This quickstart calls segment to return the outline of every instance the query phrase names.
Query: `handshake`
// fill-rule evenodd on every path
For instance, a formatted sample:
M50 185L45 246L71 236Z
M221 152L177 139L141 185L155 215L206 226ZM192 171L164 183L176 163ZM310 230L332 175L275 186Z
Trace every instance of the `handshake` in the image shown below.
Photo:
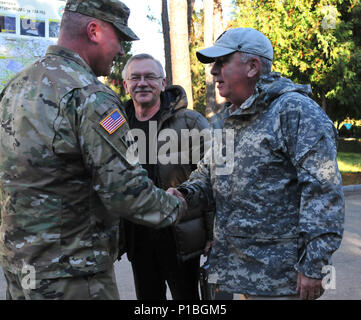
M187 210L188 206L186 201L182 193L175 188L168 188L166 192L169 194L176 196L182 203L184 207L185 210Z
M187 210L188 206L186 201L183 195L180 191L175 188L168 188L166 192L171 195L175 196L181 201L183 205L185 210ZM211 240L207 240L205 246L203 250L203 255L206 256L207 256L213 244L213 241Z

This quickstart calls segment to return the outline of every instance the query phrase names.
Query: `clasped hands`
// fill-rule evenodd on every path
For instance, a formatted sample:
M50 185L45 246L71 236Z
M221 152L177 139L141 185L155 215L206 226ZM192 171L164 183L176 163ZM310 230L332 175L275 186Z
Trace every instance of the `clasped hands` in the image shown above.
M175 188L168 188L166 192L177 197L182 203L184 206L185 210L187 210L188 206L186 201L183 195L180 191ZM212 245L212 241L208 240L205 246L203 254L205 256L208 254L210 249Z
M177 197L182 203L185 209L186 211L188 207L188 206L186 201L182 193L175 188L168 188L166 192Z

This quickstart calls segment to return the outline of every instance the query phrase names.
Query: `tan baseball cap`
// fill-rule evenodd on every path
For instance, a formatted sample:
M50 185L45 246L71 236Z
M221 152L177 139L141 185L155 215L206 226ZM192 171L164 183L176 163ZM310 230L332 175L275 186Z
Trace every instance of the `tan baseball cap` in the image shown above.
M232 53L236 51L253 54L263 57L272 61L273 59L273 48L271 42L264 34L257 30L250 28L234 28L226 31L218 38L212 47L207 48L200 50L196 53L198 60L203 63L211 63L215 61L215 59Z
M124 38L124 40L128 41L139 40L135 33L129 28L127 24L130 11L128 7L120 1L114 0L68 0L66 4L65 11L69 11L76 12L108 22L113 24L117 28Z

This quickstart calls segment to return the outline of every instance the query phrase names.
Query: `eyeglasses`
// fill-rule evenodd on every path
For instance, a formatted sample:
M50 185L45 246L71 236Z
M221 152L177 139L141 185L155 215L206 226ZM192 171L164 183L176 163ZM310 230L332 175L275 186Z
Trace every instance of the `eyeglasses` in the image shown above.
M151 74L147 74L149 75L143 75L145 76L139 75L134 75L130 76L127 80L132 81L130 82L136 83L140 82L142 79L142 78L147 82L153 82L158 80L159 79L163 79L163 77L162 76L158 76Z

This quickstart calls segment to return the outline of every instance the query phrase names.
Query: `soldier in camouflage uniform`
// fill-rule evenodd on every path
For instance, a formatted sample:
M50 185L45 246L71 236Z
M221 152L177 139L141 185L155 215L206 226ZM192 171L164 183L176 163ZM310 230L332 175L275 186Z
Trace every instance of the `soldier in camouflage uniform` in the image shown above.
M109 75L113 60L123 53L121 41L137 40L136 36L127 25L129 10L123 3L115 0L100 0L80 1L68 0L63 18L58 45L49 47L45 56L21 72L12 79L0 95L1 126L0 131L0 187L2 194L1 212L2 222L0 233L0 260L8 284L7 299L119 299L112 265L119 253L119 221L121 217L142 225L163 227L168 226L180 218L185 206L180 200L155 187L137 160L127 157L127 136L129 129L122 104L116 94L104 84L98 81L97 76Z
M201 202L205 205L215 202L216 210L213 247L209 257L209 282L221 291L233 294L242 294L249 298L257 299L261 298L316 299L323 294L322 282L324 267L331 264L331 256L341 243L344 219L344 199L341 179L336 160L336 146L337 132L333 124L320 107L309 97L311 90L309 85L298 85L272 71L273 48L269 40L257 30L244 28L226 30L212 47L197 51L197 57L203 63L215 62L211 71L221 94L232 104L219 113L213 127L231 130L234 136L234 157L225 157L225 162L211 160L210 154L198 164L198 168L180 188L169 190L175 194L182 192L189 204ZM221 172L227 165L230 170ZM222 150L227 143L223 140Z

